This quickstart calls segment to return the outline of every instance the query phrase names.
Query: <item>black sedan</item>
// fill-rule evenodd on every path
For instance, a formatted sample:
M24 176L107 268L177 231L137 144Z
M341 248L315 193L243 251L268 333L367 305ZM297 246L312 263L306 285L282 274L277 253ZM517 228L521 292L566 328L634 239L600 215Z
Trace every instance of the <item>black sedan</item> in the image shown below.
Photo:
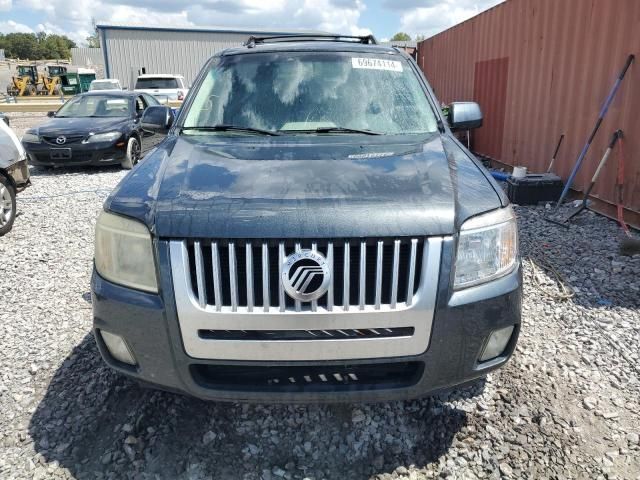
M130 169L153 147L162 139L152 132L143 130L140 124L140 118L147 107L159 105L158 101L148 94L132 92L103 92L97 91L78 95L71 99L56 112L49 112L49 119L38 127L28 130L22 138L22 143L29 155L31 164L48 167L91 165L97 166L119 164L126 169Z

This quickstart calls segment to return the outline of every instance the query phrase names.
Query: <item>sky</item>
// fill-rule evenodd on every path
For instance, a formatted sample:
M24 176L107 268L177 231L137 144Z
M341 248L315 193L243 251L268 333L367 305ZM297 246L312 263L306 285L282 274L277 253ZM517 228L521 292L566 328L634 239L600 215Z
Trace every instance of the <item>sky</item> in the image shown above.
M86 43L86 37L93 33L93 22L112 22L159 26L204 26L281 29L312 29L349 34L361 34L372 33L380 40L390 39L396 32L403 31L414 37L418 35L431 36L502 2L503 0L248 0L190 0L185 2L169 0L0 0L0 33L41 31L66 35L80 45Z

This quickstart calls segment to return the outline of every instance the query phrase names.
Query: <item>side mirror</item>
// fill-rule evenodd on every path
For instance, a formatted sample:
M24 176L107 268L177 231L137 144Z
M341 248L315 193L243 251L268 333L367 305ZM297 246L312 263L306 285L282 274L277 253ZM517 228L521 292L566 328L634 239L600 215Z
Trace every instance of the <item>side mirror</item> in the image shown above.
M483 115L479 105L475 102L452 102L449 107L448 117L450 126L452 129L463 130L468 130L481 127L483 122Z
M143 130L159 134L166 134L173 124L175 117L173 112L170 107L162 106L149 106L144 111L141 118L141 126Z
M47 113L47 117L51 117L50 118L54 117L56 112L54 111L48 111Z

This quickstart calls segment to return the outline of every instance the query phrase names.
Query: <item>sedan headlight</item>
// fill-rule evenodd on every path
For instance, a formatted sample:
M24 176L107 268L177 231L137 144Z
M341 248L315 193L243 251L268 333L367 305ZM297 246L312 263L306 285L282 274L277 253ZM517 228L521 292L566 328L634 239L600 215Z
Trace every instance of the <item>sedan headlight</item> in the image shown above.
M22 142L29 143L40 143L40 139L39 136L32 133L25 133L22 137Z
M461 228L456 258L454 288L459 289L486 282L500 277L512 271L516 264L518 255L517 238L517 226L514 211L510 206L492 212L475 217L465 222Z
M85 143L112 142L118 139L122 136L122 133L118 131L112 131L114 132L101 133L90 135L85 141Z
M140 222L102 211L98 218L96 227L95 250L95 264L97 272L105 279L121 285L149 292L157 292L158 288L151 236L147 227Z

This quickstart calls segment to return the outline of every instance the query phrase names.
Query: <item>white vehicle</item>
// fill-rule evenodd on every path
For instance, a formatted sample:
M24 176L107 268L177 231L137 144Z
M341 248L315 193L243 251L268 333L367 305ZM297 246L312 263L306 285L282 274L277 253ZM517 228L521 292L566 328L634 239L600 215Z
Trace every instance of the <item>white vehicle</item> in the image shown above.
M178 101L183 101L189 91L185 86L184 78L182 75L166 74L144 74L137 77L134 91L139 92L146 93L154 96L161 102L165 103L169 100Z
M20 141L10 127L7 118L0 113L0 238L11 230L16 216L16 194L31 184L29 180L30 175L29 171L27 154Z
M105 91L121 91L122 89L121 85L118 79L100 79L98 80L94 80L90 83L89 91L98 91L96 90Z

